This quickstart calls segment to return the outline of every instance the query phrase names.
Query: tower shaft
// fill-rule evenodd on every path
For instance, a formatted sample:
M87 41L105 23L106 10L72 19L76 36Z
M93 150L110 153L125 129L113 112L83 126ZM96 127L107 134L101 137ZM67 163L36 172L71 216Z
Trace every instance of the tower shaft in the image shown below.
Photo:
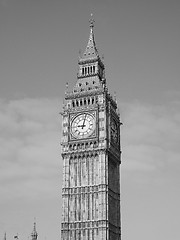
M79 69L77 82L72 92L66 94L64 108L62 114L62 127L63 131L62 142L63 177L62 198L63 205L62 210L61 235L62 240L120 240L121 238L120 213L120 165L121 161L120 140L120 119L117 113L117 105L109 93L106 84L104 70L104 65L100 58L97 50L95 44L93 29L94 24L91 20L89 41L83 56L80 57L79 64Z

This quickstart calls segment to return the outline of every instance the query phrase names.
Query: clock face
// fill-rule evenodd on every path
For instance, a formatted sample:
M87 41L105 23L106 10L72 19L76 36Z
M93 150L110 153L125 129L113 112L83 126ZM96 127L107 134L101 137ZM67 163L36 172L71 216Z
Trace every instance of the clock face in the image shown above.
M112 119L111 124L111 138L116 144L118 141L118 130L117 125L114 119Z
M90 136L91 136L95 129L95 117L89 113L82 113L84 114L80 114L75 117L74 118L71 123L71 133L73 136L74 137L79 139L86 138Z

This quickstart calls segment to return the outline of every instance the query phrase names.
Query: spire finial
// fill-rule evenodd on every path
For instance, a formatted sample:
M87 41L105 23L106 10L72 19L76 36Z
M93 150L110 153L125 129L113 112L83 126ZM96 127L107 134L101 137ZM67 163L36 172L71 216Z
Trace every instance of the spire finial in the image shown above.
M36 221L34 221L34 224L33 229L35 233L36 230Z
M91 17L89 21L90 23L90 28L93 28L94 27L94 23L95 21L93 17L93 14L91 12Z
M66 82L66 89L65 93L68 93L69 84L70 83Z
M38 235L36 229L36 219L34 219L34 223L33 230L31 234L32 240L37 240Z
M114 100L117 104L116 92L114 90Z
M36 217L34 217L34 220L33 231L36 232Z

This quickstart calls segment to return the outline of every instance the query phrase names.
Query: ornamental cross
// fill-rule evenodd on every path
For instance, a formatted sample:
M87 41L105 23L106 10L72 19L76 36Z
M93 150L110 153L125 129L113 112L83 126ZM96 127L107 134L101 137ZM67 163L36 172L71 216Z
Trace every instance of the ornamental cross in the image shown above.
M93 17L93 14L91 12L91 17L89 21L90 23L90 27L93 28L94 26L95 19L94 21Z

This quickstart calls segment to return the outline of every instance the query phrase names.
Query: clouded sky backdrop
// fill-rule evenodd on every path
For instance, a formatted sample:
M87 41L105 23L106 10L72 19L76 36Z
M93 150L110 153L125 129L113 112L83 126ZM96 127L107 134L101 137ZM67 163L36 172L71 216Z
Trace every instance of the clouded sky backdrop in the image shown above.
M121 200L122 222L122 240L170 240L180 240L180 206L180 111L180 2L176 0L169 1L165 0L90 0L0 0L0 234L1 240L6 230L8 240L13 239L14 234L19 233L19 239L28 239L32 230L35 216L40 240L60 239L62 165L60 153L61 119L60 115L66 82L72 87L76 83L77 66L79 49L85 50L89 35L89 25L88 21L92 11L95 19L95 38L100 53L104 55L107 82L110 92L116 92L123 124L122 131Z

